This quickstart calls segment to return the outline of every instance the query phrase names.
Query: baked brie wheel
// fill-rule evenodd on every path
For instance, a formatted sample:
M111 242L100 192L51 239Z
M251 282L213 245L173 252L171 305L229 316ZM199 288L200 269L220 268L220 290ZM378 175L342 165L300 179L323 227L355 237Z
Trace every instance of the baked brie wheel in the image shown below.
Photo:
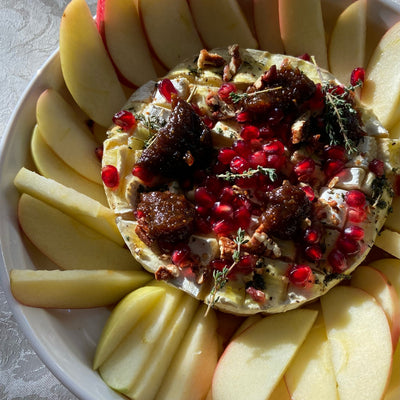
M110 207L114 210L118 227L134 257L159 280L163 280L220 310L240 315L280 312L295 308L322 295L346 277L364 260L384 222L391 204L393 171L398 167L398 142L388 138L388 133L369 110L363 108L357 97L361 81L345 86L314 63L303 59L256 50L240 49L235 45L225 49L202 50L198 56L178 66L157 82L149 82L134 93L122 111L116 114L104 145L102 175Z

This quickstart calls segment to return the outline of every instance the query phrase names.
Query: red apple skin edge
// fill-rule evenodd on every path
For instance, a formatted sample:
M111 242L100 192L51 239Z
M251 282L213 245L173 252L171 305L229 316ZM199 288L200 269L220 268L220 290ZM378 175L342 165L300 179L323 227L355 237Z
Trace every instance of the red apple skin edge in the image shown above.
M108 0L97 0L96 17L96 25L101 37L106 50L108 55L117 74L118 78L122 84L132 89L136 89L137 86L124 77L115 64L112 58L108 49L105 32L105 2Z

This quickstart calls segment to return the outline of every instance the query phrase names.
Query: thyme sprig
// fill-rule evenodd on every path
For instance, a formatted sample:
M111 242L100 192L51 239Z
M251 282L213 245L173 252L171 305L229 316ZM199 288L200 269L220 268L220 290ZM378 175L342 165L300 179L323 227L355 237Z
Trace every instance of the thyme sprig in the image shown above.
M219 301L219 297L217 297L217 292L225 286L228 281L228 275L238 263L240 261L241 247L242 245L247 243L249 241L245 237L245 232L242 228L238 228L236 236L234 241L237 246L232 256L233 262L229 267L223 267L222 271L216 270L213 271L213 277L214 283L212 288L210 292L211 298L206 311L205 316L206 316L211 308Z
M277 178L277 176L276 169L272 168L263 167L259 165L258 165L256 169L251 168L247 170L242 173L233 173L229 171L223 174L221 174L215 175L219 178L221 178L230 182L232 182L237 178L249 178L253 176L258 173L260 173L269 177L269 178L273 183Z
M352 85L342 88L344 89L343 93L338 93L330 84L326 84L322 87L325 93L326 103L326 131L329 137L331 145L335 145L344 143L345 148L348 154L352 154L357 152L356 143L349 136L349 116L358 114L352 103L348 98L349 94L355 91L357 87L361 86L362 82L359 81L356 85ZM340 131L338 136L336 124L339 126Z
M144 148L150 147L153 142L154 142L156 135L156 134L166 123L166 121L162 119L155 116L146 116L142 114L137 113L135 116L136 120L140 121L145 127L149 132L149 138L145 140L143 140L144 144Z
M229 95L230 98L234 104L238 103L245 98L253 96L258 94L265 93L277 90L282 89L282 85L277 87L269 88L249 93L243 92L244 93L230 92Z

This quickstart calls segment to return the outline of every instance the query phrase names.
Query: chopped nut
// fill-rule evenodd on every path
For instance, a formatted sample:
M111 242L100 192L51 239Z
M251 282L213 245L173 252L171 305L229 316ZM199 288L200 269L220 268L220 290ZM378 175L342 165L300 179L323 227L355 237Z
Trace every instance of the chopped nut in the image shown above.
M166 265L161 265L155 272L155 279L158 280L163 280L165 281L170 280L179 276L179 271L178 267L173 264L170 264Z

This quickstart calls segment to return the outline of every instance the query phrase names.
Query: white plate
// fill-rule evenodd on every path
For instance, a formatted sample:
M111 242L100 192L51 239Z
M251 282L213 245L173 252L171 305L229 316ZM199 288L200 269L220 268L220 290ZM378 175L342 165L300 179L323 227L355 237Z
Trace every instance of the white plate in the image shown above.
M4 287L8 302L20 327L41 359L60 381L82 400L103 400L122 399L117 394L106 386L97 373L90 369L97 341L109 313L107 309L77 310L46 310L27 307L16 302L10 292L8 270L13 269L34 269L34 261L31 254L27 250L26 244L21 236L17 221L17 201L19 195L13 185L14 176L22 166L33 167L29 152L30 137L35 123L35 107L38 96L45 88L52 87L58 89L63 88L58 52L55 52L30 83L11 118L3 137L0 152L0 241L3 256L0 260L0 280ZM369 33L369 40L376 41L380 34L400 18L400 4L396 1L376 0L369 6L369 18L377 28ZM334 10L339 0L324 1Z

